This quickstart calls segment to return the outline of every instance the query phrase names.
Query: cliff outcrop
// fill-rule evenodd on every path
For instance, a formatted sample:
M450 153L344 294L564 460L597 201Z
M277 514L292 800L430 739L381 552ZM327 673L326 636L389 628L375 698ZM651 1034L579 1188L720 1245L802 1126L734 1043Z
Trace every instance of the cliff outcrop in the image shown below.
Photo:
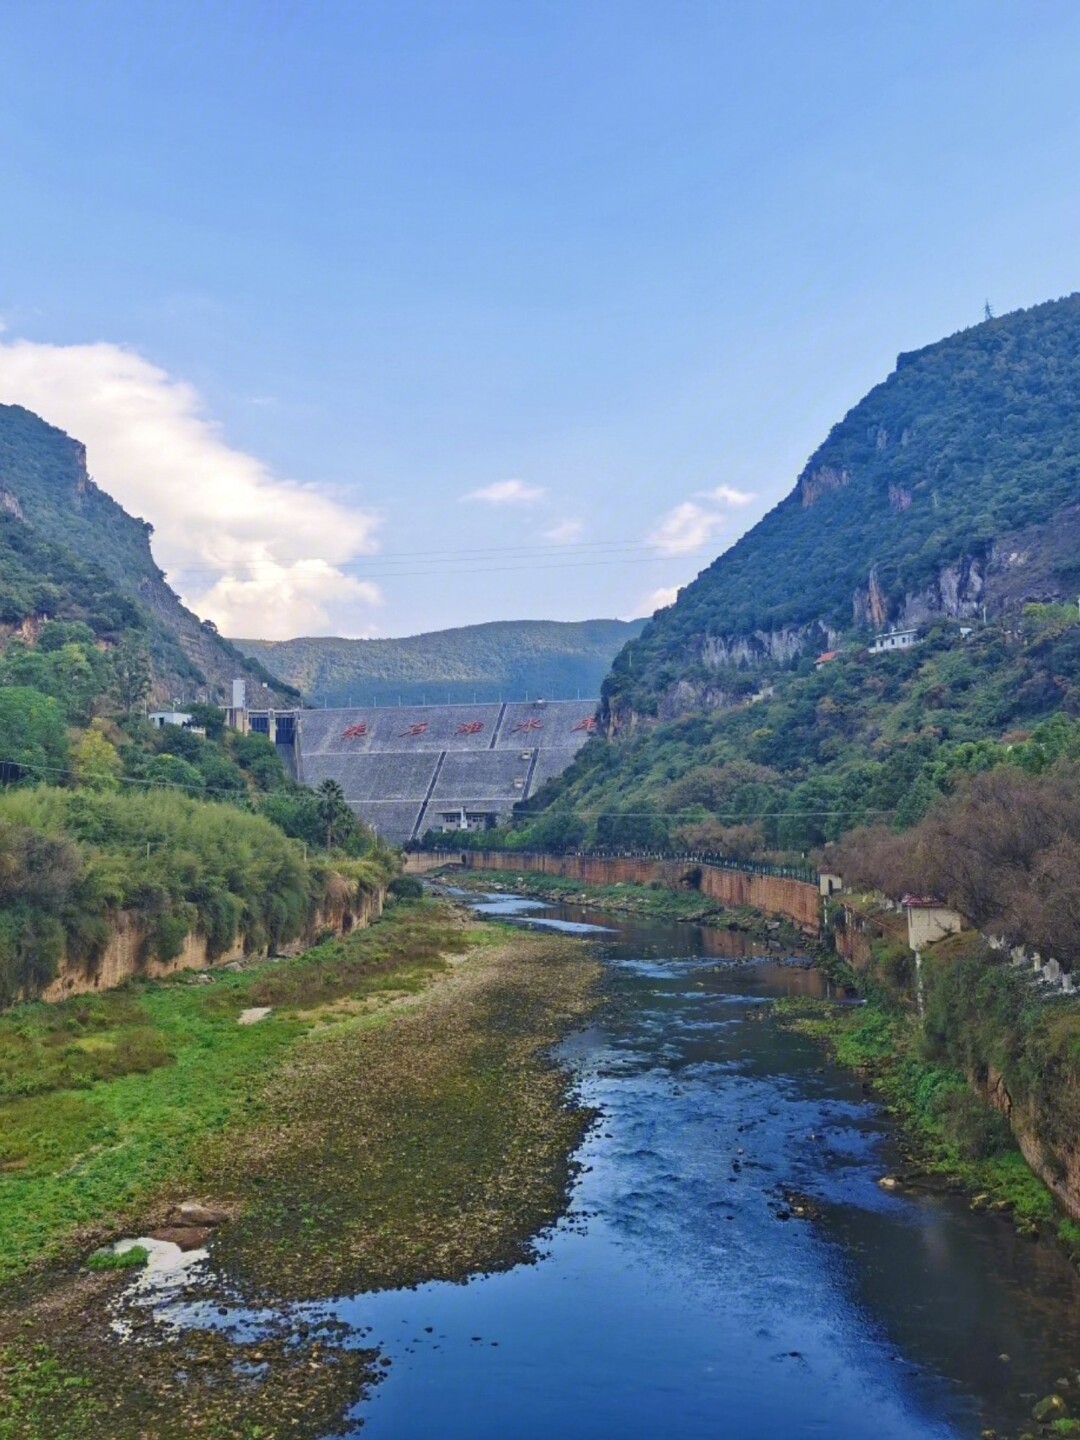
M276 682L182 604L153 558L150 545L152 525L129 514L90 478L85 445L22 407L0 404L0 617L7 625L42 617L83 620L107 642L134 628L144 632L154 661L156 700L167 701L198 686L213 703L229 703L233 677L247 677L254 702L281 706L295 700L298 693Z

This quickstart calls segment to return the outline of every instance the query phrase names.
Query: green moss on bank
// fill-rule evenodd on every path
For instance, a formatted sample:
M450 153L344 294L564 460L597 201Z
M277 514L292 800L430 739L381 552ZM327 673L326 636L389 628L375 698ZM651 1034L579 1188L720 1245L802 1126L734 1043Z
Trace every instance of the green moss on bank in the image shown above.
M347 999L359 1003L387 992L415 992L446 967L446 957L471 943L459 919L445 908L428 903L392 909L375 927L319 945L292 961L264 961L238 973L215 972L212 984L195 984L188 975L170 981L132 983L120 990L73 999L57 1005L26 1004L0 1016L0 1283L45 1260L62 1256L129 1227L162 1197L207 1183L205 1142L242 1119L272 1073L299 1038L328 1018L319 1009ZM272 1016L258 1024L240 1026L239 1012L252 1006L273 1006Z
M552 1042L591 1010L599 971L578 942L470 922L456 908L428 901L399 907L371 930L320 946L295 960L217 976L212 986L149 984L59 1007L31 1006L0 1019L11 1087L34 1090L35 1057L53 1048L61 1055L43 1089L0 1104L42 1106L31 1140L43 1142L21 1170L0 1175L0 1208L10 1281L0 1299L0 1440L271 1440L312 1440L350 1430L349 1409L373 1381L375 1355L357 1347L357 1335L289 1302L468 1274L529 1259L536 1232L562 1212L571 1176L571 1154L590 1117L569 1103L567 1077L546 1058ZM219 1200L232 1219L213 1232L209 1261L225 1306L271 1300L272 1333L254 1338L155 1319L124 1298L122 1272L28 1267L145 1219L162 1197L177 1198L181 1187ZM73 1089L65 1049L99 1057L129 1029L148 1029L167 1045L170 1060L147 1073L101 1076ZM80 1230L68 1214L86 1174L96 1178L95 1202ZM269 1019L241 1027L238 1012L253 1005L273 1005ZM95 1115L116 1127L107 1143L87 1119ZM56 1144L43 1143L44 1125L53 1125ZM18 1206L3 1203L23 1187Z
M582 1137L588 1113L568 1103L567 1077L545 1059L546 1049L590 1010L598 972L577 941L498 930L423 1001L396 1015L359 1016L296 1045L241 1134L225 1136L211 1164L224 1195L241 1207L241 1217L218 1237L214 1257L244 1289L297 1299L440 1279L456 1279L530 1258L532 1236L562 1212L570 1176L569 1156Z
M890 1113L901 1123L915 1161L922 1169L944 1176L985 1199L984 1204L1010 1209L1020 1226L1048 1226L1056 1222L1056 1205L1049 1191L1028 1166L1016 1146L1004 1117L973 1092L961 1071L927 1058L919 1027L912 1019L871 1004L853 1007L797 997L775 1001L774 1012L785 1026L825 1043L838 1062L867 1076Z

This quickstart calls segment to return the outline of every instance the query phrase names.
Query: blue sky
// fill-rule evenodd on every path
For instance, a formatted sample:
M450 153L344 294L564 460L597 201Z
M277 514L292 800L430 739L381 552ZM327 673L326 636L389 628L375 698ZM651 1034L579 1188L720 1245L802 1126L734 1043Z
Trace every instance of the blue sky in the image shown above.
M404 633L493 618L634 615L689 578L783 495L830 426L908 350L978 320L987 297L999 314L1079 287L1080 7L1074 3L650 0L366 0L362 3L112 0L0 2L0 399L27 404L88 442L92 473L125 504L156 524L155 550L183 595L234 633Z

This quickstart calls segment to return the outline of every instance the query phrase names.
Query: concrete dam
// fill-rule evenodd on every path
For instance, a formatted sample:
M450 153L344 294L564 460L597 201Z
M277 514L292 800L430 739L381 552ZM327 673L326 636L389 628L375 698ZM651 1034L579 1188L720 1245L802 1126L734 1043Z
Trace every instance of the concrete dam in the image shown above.
M293 773L300 782L315 788L328 777L339 782L353 811L391 843L403 844L432 830L485 829L509 817L514 805L534 795L544 783L563 772L595 729L596 699L577 701L543 701L304 710L280 714L252 712L249 726L290 749Z

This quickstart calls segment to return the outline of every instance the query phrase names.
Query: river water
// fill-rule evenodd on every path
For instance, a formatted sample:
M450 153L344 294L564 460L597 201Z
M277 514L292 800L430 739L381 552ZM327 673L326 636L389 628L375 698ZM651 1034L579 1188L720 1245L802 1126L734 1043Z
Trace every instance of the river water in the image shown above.
M1077 1275L1054 1247L1018 1240L1006 1221L972 1214L961 1196L885 1192L876 1181L898 1163L886 1119L851 1076L826 1062L817 1046L772 1024L763 1003L781 994L823 992L823 977L777 958L747 959L758 944L724 931L626 920L563 906L529 908L507 897L484 897L477 908L588 933L607 968L609 1001L594 1027L563 1045L583 1100L602 1113L579 1154L582 1169L568 1215L542 1243L539 1262L464 1283L358 1296L336 1307L394 1362L373 1394L355 1412L356 1432L369 1440L714 1440L970 1437L990 1426L1010 1436L1023 1428L1033 1402L1080 1363ZM812 1195L820 1212L812 1219L788 1218L784 1192Z

